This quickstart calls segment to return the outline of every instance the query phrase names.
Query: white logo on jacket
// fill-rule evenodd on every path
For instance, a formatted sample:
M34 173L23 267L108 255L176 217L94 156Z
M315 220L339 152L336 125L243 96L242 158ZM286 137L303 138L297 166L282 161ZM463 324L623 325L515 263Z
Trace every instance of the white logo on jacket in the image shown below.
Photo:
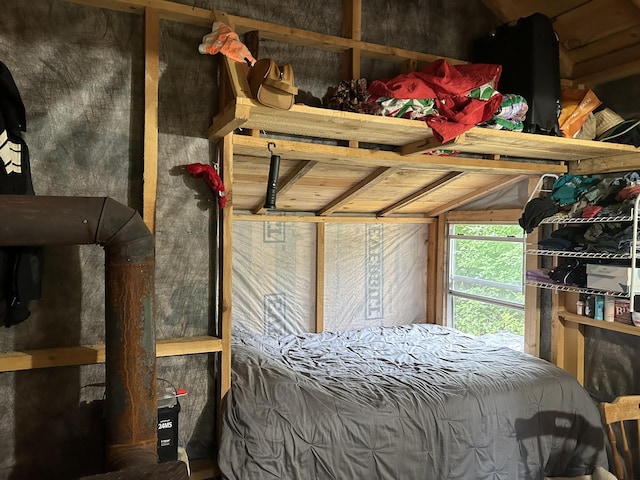
M15 173L19 174L22 173L21 162L21 144L10 141L6 130L5 130L0 133L0 157L4 165L5 170L7 174Z

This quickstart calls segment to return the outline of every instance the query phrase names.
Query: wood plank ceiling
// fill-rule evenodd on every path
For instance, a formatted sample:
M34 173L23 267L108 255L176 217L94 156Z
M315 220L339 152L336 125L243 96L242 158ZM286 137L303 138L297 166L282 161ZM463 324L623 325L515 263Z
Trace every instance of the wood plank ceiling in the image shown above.
M481 0L500 20L506 23L539 12L551 18L560 43L561 71L562 78L569 80L575 85L585 85L590 86L640 73L640 0Z

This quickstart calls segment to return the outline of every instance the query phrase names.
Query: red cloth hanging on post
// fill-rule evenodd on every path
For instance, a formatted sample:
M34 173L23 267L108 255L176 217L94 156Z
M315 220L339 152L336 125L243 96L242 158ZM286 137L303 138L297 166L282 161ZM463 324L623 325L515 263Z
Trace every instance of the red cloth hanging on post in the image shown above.
M203 178L205 182L218 197L218 204L221 209L226 206L226 191L223 182L215 169L211 165L199 163L185 165L185 168L190 175L194 178Z

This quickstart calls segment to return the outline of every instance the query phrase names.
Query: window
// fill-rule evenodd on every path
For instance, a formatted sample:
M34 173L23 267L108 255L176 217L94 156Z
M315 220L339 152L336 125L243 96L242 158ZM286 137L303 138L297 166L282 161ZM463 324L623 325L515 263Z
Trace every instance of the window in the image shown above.
M524 333L525 316L524 307L524 262L525 240L522 228L518 225L474 224L451 224L449 231L449 275L447 319L448 324L462 331L473 335L494 334L500 332L507 332L522 337Z

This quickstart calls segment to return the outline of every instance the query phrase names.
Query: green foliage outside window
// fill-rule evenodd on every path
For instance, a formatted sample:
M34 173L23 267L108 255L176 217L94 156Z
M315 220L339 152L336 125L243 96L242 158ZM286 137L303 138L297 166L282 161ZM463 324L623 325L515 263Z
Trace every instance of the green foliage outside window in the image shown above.
M462 331L476 336L491 333L506 331L519 335L524 335L524 311L493 304L462 298L455 298L453 307L454 311L455 328Z
M523 273L523 242L493 241L487 238L469 239L454 238L452 242L452 256L451 273L453 280L450 285L451 291L508 302L518 305L524 305L524 296L522 291ZM494 304L473 299L463 298L454 295L451 302L454 325L457 329L475 335L507 331L520 335L524 335L524 309ZM455 225L453 233L470 237L509 237L522 238L523 234L522 229L516 225Z

